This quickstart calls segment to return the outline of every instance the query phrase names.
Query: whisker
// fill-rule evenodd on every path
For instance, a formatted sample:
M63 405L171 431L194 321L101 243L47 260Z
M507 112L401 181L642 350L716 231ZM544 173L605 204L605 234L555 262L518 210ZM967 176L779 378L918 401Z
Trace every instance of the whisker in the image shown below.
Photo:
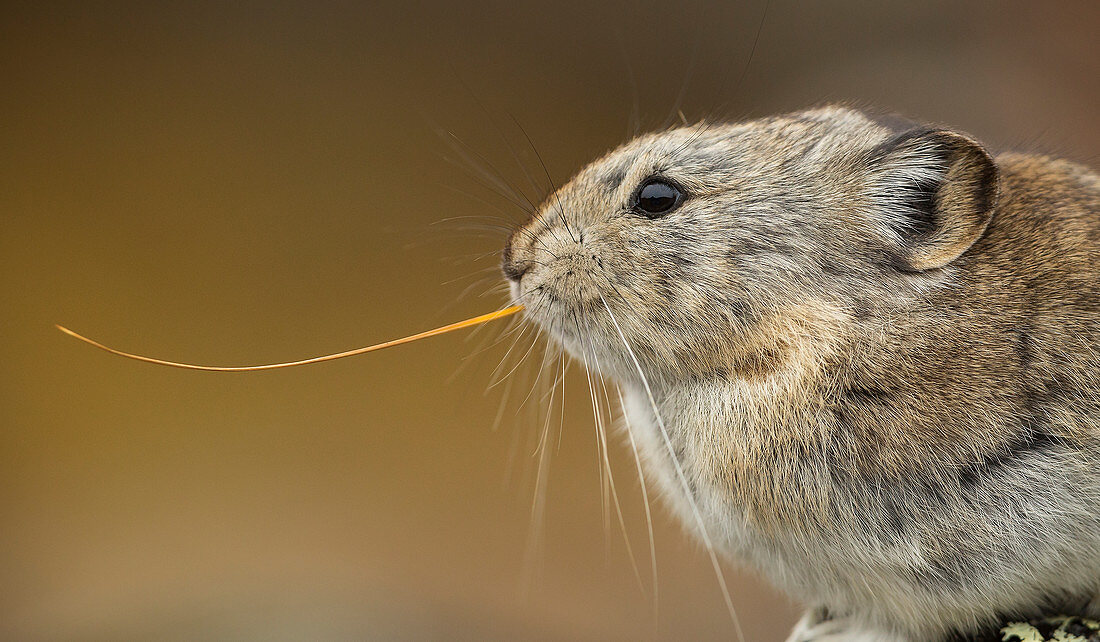
M501 402L496 413L493 421L491 425L491 432L497 432L503 419L504 412L506 408L511 389L514 382L511 378L505 384L501 394Z
M451 385L465 369L475 362L476 357L504 342L509 336L507 329L498 329L497 335L487 334L484 335L472 333L466 340L471 341L480 338L480 342L475 349L460 357L459 361L454 370L444 381L445 385ZM517 327L521 324L513 323L513 327Z
M489 379L490 381L489 388L494 387L500 381L497 377L504 367L505 364L515 348L527 332L530 327L525 325L520 327L519 331L515 333L511 344L497 365L491 373ZM531 346L533 348L535 342L537 342L537 332Z
M489 388L497 387L501 380L509 378L524 362L538 343L540 338L539 334L536 332L530 346L512 369L500 379L494 381L494 375L490 375L490 381ZM541 369L535 379L537 385L537 376L541 374Z
M528 394L517 406L517 412L523 410L527 405L528 400L541 385L546 388L546 379L542 379L542 374L560 354L553 356L548 344L544 349L535 380ZM520 431L513 431L513 436L509 451L505 479L511 478L515 465L516 457L519 451L519 441ZM552 403L549 407L542 405L534 407L534 426L544 422L539 418L545 413L547 417L546 423L553 411ZM547 393L552 397L556 389L558 382L555 378L550 384ZM537 429L534 433L537 452L537 444L542 438ZM510 389L514 378L510 377L506 386L506 390Z
M549 477L549 469L552 457L553 449L544 446L549 440L549 432L551 424L552 413L548 410L539 442L541 446L536 448L538 459L536 474L534 496L531 510L527 549L525 555L524 568L527 576L524 586L525 592L529 591L539 573L538 564L540 559L541 543ZM564 384L562 398L563 418L564 422ZM559 429L559 439L562 431Z
M513 425L505 468L502 475L501 482L501 488L505 489L509 488L514 475L516 458L519 451L520 443L522 432L516 425ZM493 431L497 431L502 421L513 382L509 382L505 387L502 393L502 399L494 422Z
M760 19L749 55L734 86L732 93L736 94L745 78L753 60L758 46L770 4L770 0L765 0L764 8Z
M738 639L743 642L745 639L721 566L697 504L691 492L690 487L673 447L666 427L661 416L650 385L636 356L605 298L600 294L601 300L640 377L649 402L654 412L654 416L678 479L687 498L702 539L717 577L726 605L738 635Z
M551 187L551 191L558 206L558 215L571 239L576 243L577 239L574 235L564 215L564 208L557 194L557 189L545 163L527 132L513 115L508 113L512 120L523 134L532 150L535 154Z
M506 327L498 328L497 335L485 334L480 333L481 327L477 328L468 335L467 342L481 339L477 347L462 357L454 372L449 376L446 382L449 386L469 365L475 362L475 358L487 351L494 348L510 338L514 337L522 331L526 331L527 327L520 318L514 317Z
M668 128L673 121L674 116L681 111L681 106L691 80L698 62L702 38L695 38L693 45L691 57L678 93L669 114L666 118L662 128Z
M513 194L511 188L503 188L498 186L498 180L492 177L485 177L483 170L471 169L474 161L467 156L460 154L461 162L443 153L439 153L440 157L448 163L460 169L477 184L501 198L517 208L526 215L530 215L534 212L529 205L525 204L524 200Z
M627 134L628 138L633 138L639 135L641 129L640 106L640 102L638 84L626 45L621 25L615 31L617 45L626 67L628 81L630 88L632 101Z
M515 372L538 343L540 336L536 329L533 333L532 343L524 355L505 377L498 378L499 373L503 369L510 354L526 332L531 331L532 327L516 318L510 326L503 330L496 341L491 345L481 349L464 358L469 359L482 353L509 338L513 338L513 343L489 376L490 383L486 390L486 394L492 388L497 386ZM537 312L540 306L536 305L527 312ZM521 295L520 300L524 299Z
M493 276L489 275L485 275L475 280L466 286L458 295L455 299L460 300L465 298L476 288L494 280ZM473 277L480 273L484 274L490 270L495 271L496 268L487 268L483 270L478 270L468 274L444 281L440 284L445 286L454 284L464 279Z
M544 346L543 355L543 360L541 365L539 374L541 375L541 370L547 366L551 353L550 343L548 340ZM534 393L536 388L532 386L531 390L525 398L521 401L520 406L521 407L525 405ZM554 352L560 355L561 351L560 348ZM556 389L557 382L556 380L553 385ZM551 326L551 336L553 327ZM538 382L538 378L536 378L536 383Z
M466 82L463 76L459 73L452 63L451 67L460 84L464 87L471 97L486 116L492 126L509 151L511 155L525 176L537 196L542 191L533 178L527 166L522 160L511 142L497 122L490 111ZM541 198L546 198L544 193Z
M659 587L653 523L647 485L641 464L639 452L633 432L633 428L625 411L625 402L623 398L621 389L616 385L616 390L622 412L624 425L626 431L636 467L642 495L650 548L650 557L653 586L653 593L654 625L657 626L659 609Z
M556 379L555 385L550 391L550 399L547 405L547 412L542 432L541 430L533 455L542 449L547 447L551 421L554 397L556 390L556 383L562 379Z
M498 224L500 229L510 230L511 220L496 216L482 214L480 215L466 215L446 217L432 221L428 224L433 227L452 225L458 222L475 221L494 223ZM477 196L455 187L440 183L438 185L452 190L471 198L478 198Z
M620 528L622 532L627 553L631 562L631 566L639 586L644 594L645 588L626 526L618 493L614 482L612 469L608 453L608 443L606 427L606 423L597 418L597 424L600 437L602 443L603 463L606 468L609 482L611 495ZM597 381L601 384L604 394L604 398L609 409L610 405L603 377L602 368L599 363L598 357L589 339L589 345L592 350L593 361L596 366L598 375ZM597 397L593 389L594 406L597 405Z
M446 135L458 145L458 147L452 146L453 150L465 157L467 161L477 166L473 161L477 160L481 162L483 167L487 167L492 173L486 172L486 178L495 179L495 184L500 188L505 190L514 197L526 203L531 212L537 211L537 207L522 190L518 190L504 178L504 174L492 163L470 145L449 130L442 130ZM471 154L475 159L470 159Z
M561 439L564 432L565 402L565 393L566 371L568 363L563 354L562 365L562 390L561 403L557 449L560 450L561 446Z
M607 480L603 460L602 441L599 436L600 420L600 414L597 406L595 393L592 383L591 373L588 362L587 351L582 349L581 353L590 396L595 424L597 451L597 465L600 479L601 495L601 505L602 509L605 535L605 544L610 546L610 510L608 498L609 493ZM574 319L578 336L584 336L577 316L574 312Z
M770 0L766 0L749 55L733 88L732 94L735 94L740 88L747 74L755 55L766 19L766 17L770 4ZM696 140L700 139L704 133L710 129L716 121L714 120L708 120L684 143L663 155L662 158L666 159L673 156L681 151ZM722 93L726 93L724 89Z
M533 244L557 258L545 245L540 242L539 238L532 230L522 227L516 228L512 226L503 226L502 230L508 234L515 232L526 234ZM486 205L507 216L506 212L496 205L487 200L467 191L451 186L445 184L439 183L439 185L457 192L474 199ZM527 216L537 216L536 212L531 212L521 207L521 209ZM510 219L500 219L506 222ZM457 218L465 218L463 217L454 217Z

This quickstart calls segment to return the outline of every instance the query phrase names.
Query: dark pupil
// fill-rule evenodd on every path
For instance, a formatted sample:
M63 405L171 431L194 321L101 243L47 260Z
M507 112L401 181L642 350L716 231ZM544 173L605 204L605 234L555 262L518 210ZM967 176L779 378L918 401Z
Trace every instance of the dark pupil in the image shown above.
M675 206L679 196L679 191L674 187L664 182L654 181L643 186L639 193L638 202L638 207L645 212L651 214L663 213Z

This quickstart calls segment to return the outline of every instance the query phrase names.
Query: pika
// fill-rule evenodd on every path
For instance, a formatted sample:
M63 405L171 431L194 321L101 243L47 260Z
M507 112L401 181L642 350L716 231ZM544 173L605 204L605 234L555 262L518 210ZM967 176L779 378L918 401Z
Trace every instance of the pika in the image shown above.
M1100 176L1081 166L1044 156L1008 153L994 157L972 138L953 130L888 121L839 105L734 124L702 123L641 136L590 164L546 200L535 216L511 234L503 253L503 270L526 317L574 356L596 364L623 389L625 416L641 451L646 477L685 524L727 557L749 566L810 607L789 641L930 642L971 634L1000 619L1057 610L1100 616L1100 195Z

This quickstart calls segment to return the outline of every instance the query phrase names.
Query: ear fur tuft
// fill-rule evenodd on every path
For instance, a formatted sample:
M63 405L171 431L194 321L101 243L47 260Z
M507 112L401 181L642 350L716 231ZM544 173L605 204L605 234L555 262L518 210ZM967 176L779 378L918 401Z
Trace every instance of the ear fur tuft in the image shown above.
M871 161L874 174L872 199L881 206L888 226L895 232L897 263L902 269L915 272L943 267L959 257L982 236L991 219L998 195L999 173L991 156L976 142L961 134L947 130L918 128L893 136L875 149Z

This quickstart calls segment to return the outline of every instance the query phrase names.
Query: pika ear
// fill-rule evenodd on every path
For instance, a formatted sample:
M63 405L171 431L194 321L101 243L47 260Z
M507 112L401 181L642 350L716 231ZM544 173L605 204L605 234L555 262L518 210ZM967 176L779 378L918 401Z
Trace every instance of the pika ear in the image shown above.
M993 160L980 144L961 134L945 130L921 128L903 132L880 144L872 154L872 198L894 235L899 267L908 271L920 271L943 267L959 257L980 238L989 224L998 195L999 173Z

